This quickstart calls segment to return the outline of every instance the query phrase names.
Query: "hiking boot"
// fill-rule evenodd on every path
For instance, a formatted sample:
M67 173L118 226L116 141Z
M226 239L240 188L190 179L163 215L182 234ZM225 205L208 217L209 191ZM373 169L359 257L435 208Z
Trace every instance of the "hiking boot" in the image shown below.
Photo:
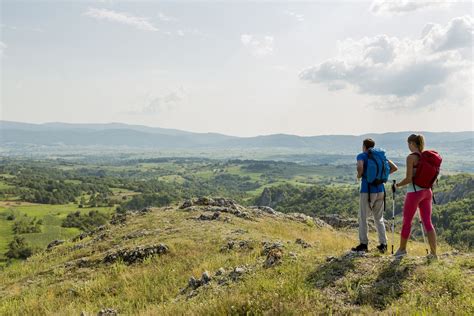
M407 251L405 250L401 250L399 248L393 256L398 259L400 259L406 256L407 255Z
M387 245L385 244L381 244L376 247L379 251L379 252L383 254L384 253L387 251Z
M362 244L362 243L357 246L352 248L351 250L353 251L360 252L366 252L368 251L368 247L367 244Z

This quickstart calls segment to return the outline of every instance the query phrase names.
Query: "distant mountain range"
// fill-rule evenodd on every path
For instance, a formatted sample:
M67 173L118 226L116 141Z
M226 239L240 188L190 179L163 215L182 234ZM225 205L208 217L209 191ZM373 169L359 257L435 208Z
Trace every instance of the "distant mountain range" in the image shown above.
M144 148L167 149L203 149L207 148L222 149L256 148L275 149L281 148L307 150L330 153L342 153L359 151L363 138L371 137L376 140L377 146L396 151L406 151L406 138L411 132L398 132L378 134L350 135L300 136L283 134L249 137L237 137L214 133L196 133L180 130L151 127L118 123L102 124L80 124L58 123L35 124L5 121L0 121L0 146L5 147L40 146L76 146L85 147L90 146ZM436 149L458 153L474 153L474 130L465 132L422 132L426 137L428 146Z

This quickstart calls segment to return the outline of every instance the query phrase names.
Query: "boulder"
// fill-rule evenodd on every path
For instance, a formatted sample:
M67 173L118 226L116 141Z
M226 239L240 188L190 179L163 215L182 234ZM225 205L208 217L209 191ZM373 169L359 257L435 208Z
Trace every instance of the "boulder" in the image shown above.
M262 243L263 247L261 253L261 255L268 255L269 252L274 249L279 249L281 250L284 246L282 242L271 242L265 241L263 242Z
M208 271L206 271L202 273L201 278L201 284L208 284L211 280L212 279Z
M220 216L220 212L214 212L212 215L202 214L199 216L198 220L206 221L217 220Z
M47 245L47 248L48 250L64 243L66 241L62 240L55 240L51 242Z
M131 249L121 249L115 252L110 253L105 256L102 263L113 263L120 260L127 264L132 264L136 262L140 262L147 258L152 256L164 254L170 251L167 245L161 244L156 245L146 246L139 246L135 248Z
M230 279L234 281L236 281L242 277L247 271L247 268L243 266L238 266L233 269L229 275Z
M179 208L180 209L185 209L190 207L194 205L193 204L192 200L185 200Z
M225 246L221 247L221 252L223 252L235 249L238 247L238 249L243 250L252 249L254 248L252 242L253 241L245 240L237 241L231 240L227 242L227 243Z
M115 309L109 308L104 308L98 312L97 316L114 316L118 315L118 313Z
M299 239L296 239L295 243L300 245L304 248L308 248L312 247L311 245L302 239L301 238L297 238Z
M188 288L194 289L198 288L201 284L200 280L197 279L193 276L191 276L188 281Z
M267 257L264 263L264 268L269 268L274 266L280 264L283 256L283 254L282 250L278 248L273 248L275 249L272 249L268 252Z
M258 210L271 215L277 215L280 213L278 212L277 212L272 208L268 206L252 206L251 209Z

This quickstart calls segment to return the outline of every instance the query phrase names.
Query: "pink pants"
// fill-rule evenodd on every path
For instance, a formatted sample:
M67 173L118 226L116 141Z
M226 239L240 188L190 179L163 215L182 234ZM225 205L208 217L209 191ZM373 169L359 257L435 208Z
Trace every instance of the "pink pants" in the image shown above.
M426 232L434 230L431 220L432 206L432 190L418 190L420 191L407 193L405 199L403 211L403 223L402 228L401 235L404 239L408 239L410 235L411 231L411 226L413 218L415 215L417 208L419 208L422 222L425 228Z

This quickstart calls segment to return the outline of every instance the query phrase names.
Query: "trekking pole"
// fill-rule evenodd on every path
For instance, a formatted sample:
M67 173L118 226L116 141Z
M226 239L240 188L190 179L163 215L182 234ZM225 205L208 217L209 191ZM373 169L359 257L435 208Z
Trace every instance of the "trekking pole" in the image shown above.
M423 241L425 246L426 254L428 255L429 252L428 249L426 241L426 237L425 236L423 224L421 218L421 214L418 208L419 223L420 223L423 239Z
M391 253L394 254L394 241L395 223L395 202L396 184L396 180L393 180L392 191L392 240Z

